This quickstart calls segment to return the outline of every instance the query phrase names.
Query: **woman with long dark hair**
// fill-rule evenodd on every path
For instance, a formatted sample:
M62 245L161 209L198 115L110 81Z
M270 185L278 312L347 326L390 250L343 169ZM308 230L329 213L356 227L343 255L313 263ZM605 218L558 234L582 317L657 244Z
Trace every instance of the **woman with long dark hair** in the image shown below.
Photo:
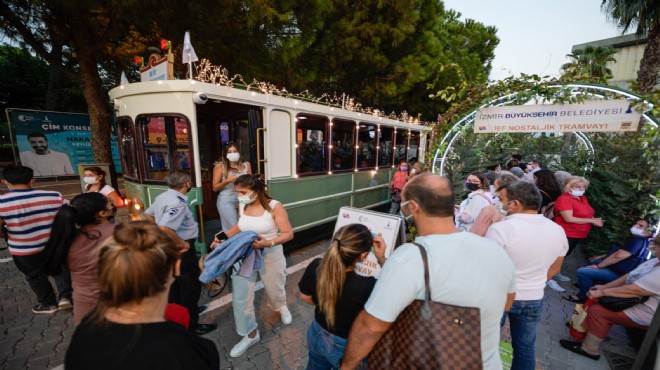
M181 272L180 251L176 243L156 225L148 222L135 222L118 225L111 236L101 246L98 257L98 267L99 303L93 313L84 320L74 333L65 358L66 370L89 369L219 369L219 355L213 342L199 337L178 324L166 321L165 314L170 286Z
M223 151L223 155L216 163L213 170L212 185L213 192L219 192L216 204L220 216L222 228L224 231L228 230L238 222L238 205L237 195L234 186L235 181L240 175L253 173L252 172L250 163L241 159L238 147L234 144L228 144Z
M309 354L308 369L329 369L338 368L345 351L347 338L353 322L366 303L376 282L375 278L361 276L355 273L354 268L356 263L364 260L372 247L384 250L385 245L382 237L374 237L366 226L359 224L351 224L338 229L323 259L314 259L307 268L299 284L302 301L315 306L315 318L307 332L307 339Z
M555 202L562 192L555 176L554 172L546 169L542 169L533 173L533 180L540 192L542 196L541 206L538 213L543 213L550 203Z
M483 172L472 172L466 177L465 188L470 192L465 200L461 202L456 214L456 227L462 231L470 231L481 210L494 203L490 189L490 183Z
M96 277L98 258L98 252L102 243L111 235L116 225L107 221L113 213L112 205L108 198L98 192L82 193L71 200L71 204L62 206L54 218L51 234L45 248L48 274L54 275L65 269L71 272L74 322L77 326L84 316L91 311L97 305L99 288Z

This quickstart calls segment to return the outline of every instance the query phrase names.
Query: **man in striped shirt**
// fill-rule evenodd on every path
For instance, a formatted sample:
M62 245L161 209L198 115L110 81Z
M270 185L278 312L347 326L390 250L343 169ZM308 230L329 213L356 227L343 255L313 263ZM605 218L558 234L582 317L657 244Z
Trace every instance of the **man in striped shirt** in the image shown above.
M0 195L0 226L7 232L9 251L17 267L25 276L27 281L37 297L39 304L33 307L33 313L38 314L55 312L59 309L66 309L71 308L71 292L70 277L66 278L69 271L54 277L58 289L59 297L56 296L52 286L43 270L44 247L46 242L49 238L54 217L57 212L64 202L63 196L58 192L33 189L33 169L23 166L9 166L3 172L3 183L10 189L7 193Z

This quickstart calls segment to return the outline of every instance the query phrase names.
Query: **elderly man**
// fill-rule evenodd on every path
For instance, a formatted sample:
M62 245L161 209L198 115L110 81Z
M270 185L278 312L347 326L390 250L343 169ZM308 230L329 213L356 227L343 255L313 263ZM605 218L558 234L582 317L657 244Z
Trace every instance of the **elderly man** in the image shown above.
M536 360L535 351L536 330L543 311L543 300L545 284L560 270L565 254L568 250L568 244L563 229L558 225L537 212L541 203L541 196L536 186L528 182L520 181L505 185L498 190L498 195L508 216L504 220L490 226L485 237L496 241L506 252L514 263L516 272L516 291L515 300L511 309L502 319L502 326L507 316L510 323L513 351L513 360L511 369L534 369Z
M622 246L614 245L608 253L590 258L588 266L577 269L577 277L579 288L577 295L566 296L562 297L570 302L581 303L586 300L589 289L596 284L604 284L615 280L621 276L630 272L646 260L646 255L648 251L649 238L653 235L648 230L648 221L640 219L631 227L630 231L631 235L626 244Z
M502 369L499 351L499 323L502 313L506 311L513 298L515 274L512 262L494 242L473 234L460 232L455 226L453 218L455 198L450 181L440 176L432 174L424 174L415 177L407 183L402 194L401 212L407 221L414 224L418 233L416 240L427 252L429 261L431 298L435 301L458 306L479 308L481 324L481 353L464 354L471 356L480 356L484 369ZM370 298L352 326L341 368L352 369L368 354L405 308L414 301L425 298L424 267L422 258L417 245L407 243L396 249L385 263Z
M181 251L181 272L172 285L170 291L170 301L180 304L188 309L190 317L190 330L200 335L208 333L216 328L216 324L198 324L199 312L197 304L201 294L201 284L198 280L200 273L194 245L199 232L198 224L194 219L193 215L188 206L186 194L190 191L192 184L190 175L187 171L175 170L169 172L165 179L170 189L156 197L153 203L144 213L154 219L159 226L179 247Z

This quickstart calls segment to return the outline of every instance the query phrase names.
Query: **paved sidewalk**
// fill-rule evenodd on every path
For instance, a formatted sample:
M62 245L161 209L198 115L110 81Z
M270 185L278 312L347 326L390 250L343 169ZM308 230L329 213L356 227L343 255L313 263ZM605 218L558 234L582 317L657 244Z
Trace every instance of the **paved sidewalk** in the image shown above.
M278 314L267 307L263 289L257 292L255 302L258 321L262 340L239 358L230 358L228 354L232 347L240 338L235 332L231 304L226 304L201 315L201 322L217 322L218 329L204 336L215 342L220 353L222 369L292 369L305 368L307 361L306 330L313 319L313 308L299 300L297 285L305 268L299 264L324 252L325 242L320 242L294 252L287 256L287 265L291 272L287 281L287 300L293 316L293 324L286 326L280 323ZM58 312L52 315L33 315L30 308L37 303L23 276L17 270L7 251L0 251L0 369L50 369L62 364L74 329L71 311ZM560 347L558 343L559 339L569 338L565 322L569 319L574 305L561 299L561 294L546 289L546 310L537 334L537 369L611 369L605 355L597 362L574 354ZM629 346L625 330L616 326L609 338L604 344L603 349L627 357L634 357L636 352ZM576 261L570 258L564 271L570 275L574 275ZM215 299L211 307L218 306L218 302L228 302L228 290ZM577 290L568 283L561 283L569 292ZM508 335L506 326L503 330L503 339L507 340ZM202 303L209 302L204 289Z

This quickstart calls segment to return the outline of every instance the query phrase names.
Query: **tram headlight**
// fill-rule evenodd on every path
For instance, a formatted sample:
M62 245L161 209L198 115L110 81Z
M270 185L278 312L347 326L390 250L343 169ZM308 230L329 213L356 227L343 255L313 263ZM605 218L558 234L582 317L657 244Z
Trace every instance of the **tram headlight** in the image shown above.
M208 97L206 94L202 93L194 93L193 96L193 102L196 104L204 104L208 101Z

